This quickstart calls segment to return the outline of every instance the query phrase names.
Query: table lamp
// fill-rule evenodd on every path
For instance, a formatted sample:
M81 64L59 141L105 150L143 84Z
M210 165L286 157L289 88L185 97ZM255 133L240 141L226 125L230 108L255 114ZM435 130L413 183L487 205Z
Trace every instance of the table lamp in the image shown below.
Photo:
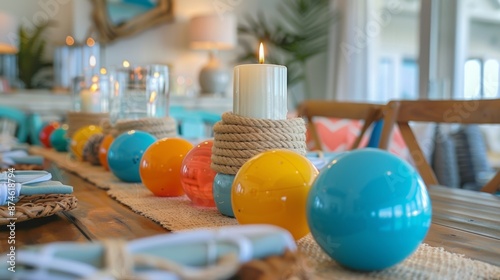
M224 15L210 14L197 16L192 18L189 25L190 45L191 49L206 50L210 50L209 59L206 65L204 65L200 72L199 79L202 94L215 94L224 93L230 81L230 74L228 70L222 62L217 59L217 52L220 50L229 50L235 47L237 34L235 15Z
M17 50L16 42L18 37L17 32L17 22L16 18L4 12L0 11L0 54L13 54L17 53L18 49Z

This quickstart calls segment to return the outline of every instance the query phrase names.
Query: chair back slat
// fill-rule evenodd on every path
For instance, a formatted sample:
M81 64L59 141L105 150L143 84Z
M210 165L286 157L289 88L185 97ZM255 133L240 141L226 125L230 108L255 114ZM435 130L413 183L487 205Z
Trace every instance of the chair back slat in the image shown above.
M471 124L496 124L500 123L500 99L492 100L434 100L412 101L391 101L399 103L398 117L398 122L410 122L408 121L425 122L452 123Z
M386 105L380 104L335 101L319 100L306 100L299 105L298 110L299 116L306 118L307 122L308 130L314 142L316 149L322 149L322 143L315 125L313 121L313 117L320 117L357 120L363 120L364 122L360 132L356 139L350 148L353 149L358 148L364 135L368 129L374 122L382 119L389 109ZM379 148L385 148L388 146L389 136L384 135L382 131L379 143Z
M440 100L392 101L387 105L393 109L390 114L387 114L384 119L384 126L383 130L385 134L389 134L396 123L399 128L413 160L426 185L437 185L438 181L436 176L419 145L414 133L408 124L411 122L416 122L472 124L500 124L500 99L491 99L487 100ZM500 185L500 170L486 185L482 187L481 191L493 193L497 191Z

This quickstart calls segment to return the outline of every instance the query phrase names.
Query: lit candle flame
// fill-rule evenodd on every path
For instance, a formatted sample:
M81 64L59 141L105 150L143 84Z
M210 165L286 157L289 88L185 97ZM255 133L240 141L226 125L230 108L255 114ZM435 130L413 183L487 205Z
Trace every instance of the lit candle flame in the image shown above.
M126 68L130 67L130 65L129 61L125 60L124 60L122 64L124 68Z
M262 42L260 43L259 52L259 64L264 64L265 60L264 53L264 47Z
M86 42L87 46L91 47L95 45L95 40L93 38L89 37Z
M152 91L149 102L151 103L149 104L153 104L154 103L156 99L157 93L156 91Z
M89 63L89 64L92 68L96 66L96 58L94 55L90 56Z
M65 41L68 46L72 46L75 42L73 37L71 36L67 36Z
M90 87L90 91L92 92L96 92L98 89L98 85L95 83L93 83Z

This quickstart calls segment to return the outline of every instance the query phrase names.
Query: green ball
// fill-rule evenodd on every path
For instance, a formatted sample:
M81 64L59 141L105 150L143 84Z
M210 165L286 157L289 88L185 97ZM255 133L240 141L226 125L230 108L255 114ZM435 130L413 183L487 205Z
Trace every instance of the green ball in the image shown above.
M68 147L70 139L67 136L68 125L62 125L62 126L54 130L50 135L49 140L51 145L55 150L60 152L64 152L68 151Z

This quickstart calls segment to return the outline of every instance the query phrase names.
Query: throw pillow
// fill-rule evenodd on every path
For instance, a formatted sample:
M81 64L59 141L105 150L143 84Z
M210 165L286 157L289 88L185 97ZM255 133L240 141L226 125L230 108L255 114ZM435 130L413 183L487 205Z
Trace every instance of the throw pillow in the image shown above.
M362 122L357 120L340 119L321 117L314 117L313 121L316 127L316 130L321 140L323 147L321 148L325 151L340 152L349 150L356 139L362 126ZM307 147L311 150L314 146L314 142L309 133L306 133L306 139ZM360 147L364 147L368 140L366 134L360 144Z
M440 185L446 186L452 188L460 188L460 176L458 168L458 163L455 148L455 144L451 137L443 133L437 125L436 130L434 148L431 165L433 169L438 181Z
M472 189L478 190L482 187L478 179L482 174L492 172L492 169L487 156L487 150L485 142L478 125L466 125L461 127L458 131L452 134L452 137L455 143L455 147L460 177L460 183L462 187L467 186L467 188L472 188L469 186L476 186Z

